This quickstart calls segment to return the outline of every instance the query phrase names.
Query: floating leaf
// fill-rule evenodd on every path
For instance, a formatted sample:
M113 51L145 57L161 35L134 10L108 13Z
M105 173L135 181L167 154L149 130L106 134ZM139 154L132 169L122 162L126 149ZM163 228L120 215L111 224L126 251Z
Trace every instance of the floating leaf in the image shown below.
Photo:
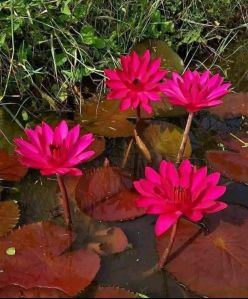
M18 286L9 286L4 288L0 288L0 298L68 298L68 296L64 294L64 293L60 291L55 289L35 288L29 289L27 290Z
M86 131L91 132L97 135L111 138L124 137L128 137L133 135L135 125L126 119L130 116L130 111L123 112L119 110L119 101L98 101L93 99L87 103L82 106L82 114L77 117L80 121Z
M1 240L0 245L0 268L4 274L0 276L0 287L2 288L11 285L16 285L26 289L37 288L54 288L65 293L70 296L74 296L89 285L94 278L100 267L100 261L98 255L92 252L84 250L80 250L63 254L73 241L74 236L63 228L52 223L46 222L41 223L37 223L25 226L13 232L7 237ZM15 247L16 253L14 256L6 256L6 250L11 247Z
M25 176L27 172L27 168L26 168L20 164L16 155L10 155L4 151L5 150L0 149L0 179L11 181L18 181Z
M145 128L141 136L143 140L149 149L153 159L153 161L159 161L163 159L167 159L170 160L175 161L182 141L183 135L183 130L175 125L165 122L158 123L152 124ZM189 139L186 146L185 154L185 158L190 158L192 150Z
M209 109L209 112L215 115L216 115L222 119L228 119L236 117L244 116L248 117L248 93L242 93L236 94L233 93L229 94L224 97L224 101L222 105L215 107Z
M106 146L104 137L99 137L95 136L94 139L95 139L92 145L89 146L87 150L93 150L95 153L93 157L88 160L88 162L93 160L95 159L103 153L105 149L105 145Z
M120 228L114 227L111 228L104 228L100 229L100 228L90 235L87 245L87 249L92 250L99 254L104 256L106 255L110 255L118 253L120 253L126 250L128 246L128 240L126 236Z
M237 206L229 206L229 208L219 213L208 216L205 221L209 231L209 235L204 235L197 226L187 222L180 222L174 247L171 258L165 269L172 274L176 279L192 291L203 296L217 298L239 298L248 296L248 239L243 237L247 234L248 226L248 209ZM169 232L157 240L157 248L160 255L168 244L169 236Z
M132 188L132 184L133 184L131 176L124 172L119 168L107 166L92 170L87 170L79 182L76 189L76 200L80 209L87 214L97 220L112 221L133 219L144 214L143 210L136 207L135 201L138 195Z
M0 237L1 237L5 235L11 231L17 224L19 220L20 214L19 208L17 203L14 201L2 201L4 202L0 202Z
M121 288L115 287L99 287L95 294L94 298L138 298L138 296L131 292Z
M167 43L161 40L149 39L148 39L137 44L134 48L139 54L143 54L148 48L151 52L154 59L155 58L160 57L162 60L162 67L172 71L176 71L180 73L184 72L184 65L183 61L175 51L166 44Z
M225 176L231 179L239 182L248 183L248 147L242 147L243 144L235 138L230 136L227 138L221 139L222 143L233 151L208 151L206 156L208 161L213 169L220 172ZM246 133L241 133L236 136L241 139L244 143L248 143L248 137Z

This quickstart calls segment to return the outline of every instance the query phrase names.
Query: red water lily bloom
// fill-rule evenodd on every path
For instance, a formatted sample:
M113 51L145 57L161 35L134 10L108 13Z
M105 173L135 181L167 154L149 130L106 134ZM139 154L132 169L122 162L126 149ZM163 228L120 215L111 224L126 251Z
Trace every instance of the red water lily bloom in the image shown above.
M214 106L217 106L223 103L222 99L229 91L231 84L227 83L223 84L224 80L225 79L218 74L212 75L208 70L201 74L197 71L193 71L187 70L182 77L174 72L172 75L172 79L166 81L163 91L172 105L184 107L188 112L196 112L202 109Z
M224 194L226 190L226 186L217 186L221 175L218 173L207 174L207 167L203 167L199 169L195 167L187 160L183 161L177 170L172 162L163 161L161 162L159 172L156 172L153 168L147 167L145 171L146 179L142 179L134 183L135 188L141 194L137 202L138 207L145 208L148 214L152 214L159 215L156 225L155 231L157 236L160 236L164 233L183 216L195 222L200 221L206 213L214 213L224 209L228 206L224 202L215 201Z
M161 101L161 91L164 84L162 81L168 72L160 69L161 65L161 59L156 59L152 61L150 52L148 49L140 58L134 50L130 55L121 57L121 69L115 69L113 70L109 69L105 70L105 74L108 79L106 82L107 86L112 90L108 95L108 100L114 100L118 99L121 100L120 109L123 111L129 108L135 109L140 106L148 113L152 112L151 101Z
M17 146L16 152L20 155L20 162L25 166L36 169L40 169L42 175L65 174L69 174L77 176L82 174L82 171L74 167L78 164L86 161L94 155L94 151L86 150L89 145L94 141L93 134L88 134L80 137L80 126L77 125L69 131L66 121L63 120L54 130L44 122L40 125L36 126L35 129L26 129L25 132L27 136L27 140L20 138L15 139L15 143Z

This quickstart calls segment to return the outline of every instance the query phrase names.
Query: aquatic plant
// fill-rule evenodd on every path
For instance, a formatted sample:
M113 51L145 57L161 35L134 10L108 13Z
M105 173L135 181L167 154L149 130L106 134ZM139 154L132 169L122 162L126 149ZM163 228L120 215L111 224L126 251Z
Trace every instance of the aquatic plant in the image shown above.
M173 65L183 66L180 59L173 54L170 61L172 68L166 67L163 59L156 57L155 52L146 50L143 54L139 51L121 57L121 69L109 69L105 71L110 92L106 97L97 97L82 104L82 118L76 117L82 123L69 130L66 120L61 121L54 129L44 122L33 129L25 129L26 137L15 139L20 162L27 167L38 169L43 176L57 175L61 195L55 189L44 196L48 205L44 207L41 191L27 196L24 190L40 182L39 191L44 183L55 187L54 180L34 177L36 183L25 181L28 185L20 185L20 203L28 206L32 201L32 210L45 210L44 221L26 225L10 233L19 218L19 214L23 213L21 220L26 224L26 211L14 201L6 201L0 205L1 235L0 257L3 274L0 278L0 294L19 297L50 294L54 296L77 296L80 291L91 292L91 288L86 290L100 268L100 256L118 254L132 248L132 254L126 254L128 269L139 268L138 279L164 269L189 289L197 294L210 297L222 296L245 297L248 293L247 240L243 237L248 228L248 213L246 208L229 203L228 196L234 196L225 180L220 184L221 174L234 180L247 183L247 147L248 141L247 132L236 132L216 138L215 148L221 144L221 151L208 151L211 146L203 147L199 140L188 138L199 133L203 139L209 132L203 128L201 121L210 112L224 119L230 117L230 108L233 116L246 115L246 94L238 95L228 94L231 86L218 74L213 75L208 71L203 73L187 70L183 75L173 72ZM0 151L0 177L5 180L20 180L26 173L26 169L19 164L15 157ZM133 244L129 244L127 237L120 227L110 227L106 222L131 221L146 214L158 216L155 226L155 241L159 260L151 261L152 270L145 271L154 254L151 244L154 236L153 218L147 217L138 220L138 227L129 222L126 231L132 234ZM119 144L113 142L118 158L117 163L109 148L109 138L132 137L127 142L122 167L117 167L120 157ZM92 297L128 295L133 298L137 295L118 288L102 288L97 286L92 292ZM134 140L146 159L146 163L136 150L133 154L133 174L124 170ZM108 158L96 161L93 167L83 171L75 166L80 163L91 161L104 152L106 143ZM58 197L62 202L67 229L46 220L56 221L61 214L57 207ZM211 172L203 163L202 156L197 154L195 142L202 151L216 172ZM132 261L145 262L142 267L137 267ZM135 242L135 235L139 236L140 248ZM109 259L105 259L103 267L108 267ZM207 112L196 114L204 108ZM136 166L141 159L142 167ZM12 265L18 265L15 272ZM145 244L145 238L150 245Z
M27 139L18 138L14 140L17 146L16 152L20 155L20 160L22 164L30 168L40 169L42 175L49 175L58 174L63 175L68 174L77 176L82 175L82 171L74 166L86 161L94 155L94 151L86 151L87 148L93 143L94 139L92 134L87 134L80 137L80 126L77 125L69 131L66 121L62 120L54 130L46 123L44 121L41 126L39 125L34 128L36 129L25 129Z
M181 76L174 71L172 75L172 79L168 79L164 85L163 91L168 98L168 100L172 105L177 106L182 106L190 113L198 112L200 110L219 105L223 104L223 98L229 91L231 84L227 83L223 84L224 78L218 74L212 75L208 70L201 74L197 71L188 70Z
M194 222L199 222L206 214L219 212L227 207L226 203L216 201L226 192L226 187L217 185L221 175L218 172L207 175L207 167L203 167L199 169L192 165L189 160L184 160L177 169L172 162L161 161L158 173L152 167L146 167L145 172L146 178L134 182L134 185L140 196L137 202L138 207L145 208L147 214L151 214L160 215L156 223L155 231L157 238L162 235L174 225L170 244L172 245L176 236L176 232L179 219L183 216ZM166 254L159 263L159 268L163 268L169 254L170 249L166 250Z
M80 136L80 126L77 125L69 131L66 121L62 120L54 130L46 123L44 121L41 126L39 125L34 128L36 129L25 129L27 139L19 138L15 139L15 143L17 147L16 151L20 157L20 162L27 167L36 169L40 169L41 174L47 176L56 174L61 191L63 200L62 204L64 209L66 223L71 225L71 220L69 204L67 193L61 176L67 174L78 176L82 175L82 171L75 166L90 159L94 155L94 151L91 150L87 151L87 148L93 143L94 139L92 134L87 134L81 137Z
M160 69L161 65L161 59L159 58L151 61L151 55L148 49L140 58L134 50L130 55L121 57L121 70L113 69L114 70L109 69L105 70L105 74L108 78L106 82L107 86L112 90L108 95L108 100L120 99L121 101L120 110L124 111L130 108L135 109L142 107L147 113L152 113L152 108L150 104L151 101L161 101L161 92L163 88L163 80L168 72Z

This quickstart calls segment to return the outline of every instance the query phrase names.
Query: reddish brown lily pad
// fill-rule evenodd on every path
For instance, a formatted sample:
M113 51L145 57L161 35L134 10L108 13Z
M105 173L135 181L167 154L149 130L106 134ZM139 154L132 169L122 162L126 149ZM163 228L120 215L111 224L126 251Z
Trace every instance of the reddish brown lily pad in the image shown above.
M210 113L216 115L222 119L228 119L236 117L244 116L248 117L248 93L240 93L238 94L232 93L230 94L229 94L224 97L224 101L222 105L215 107L209 109Z
M19 220L20 214L19 207L17 203L18 202L12 201L2 201L4 202L0 202L0 237L4 236L5 235L11 231L17 224Z
M221 140L222 143L227 147L233 151L208 151L206 156L209 163L213 169L220 172L225 176L229 178L238 182L248 183L248 147L242 147L243 144L235 138L231 136L227 136L229 137ZM247 134L241 133L236 136L246 144L248 140Z
M97 158L98 157L104 152L106 144L105 143L105 138L103 137L95 137L94 136L95 140L91 146L88 146L90 147L86 150L93 150L95 153L93 157L88 160L89 161L91 161Z
M132 184L133 184L131 176L118 168L105 165L106 166L96 169L86 171L84 176L80 180L76 189L76 200L81 211L97 220L111 221L126 220L132 219L144 215L144 210L137 208L135 202L139 194L132 189Z
M69 296L74 296L89 285L97 273L100 267L100 260L97 254L86 250L79 250L74 252L64 253L66 249L70 246L74 238L73 235L63 228L52 223L44 222L25 226L13 232L7 237L1 240L0 245L0 268L4 274L0 276L0 288L6 287L10 285L16 285L26 289L37 288L51 288L56 289L65 293Z
M229 208L219 213L211 215L206 218L206 223L209 229L209 234L205 235L197 226L187 222L181 222L178 229L176 240L169 262L165 268L169 272L180 282L192 291L202 296L218 298L243 298L248 296L248 239L243 237L247 234L248 226L248 209L237 206L230 206ZM157 240L157 248L160 256L168 243L169 232Z
M25 176L27 172L27 168L26 168L20 164L16 155L12 154L10 155L6 152L4 150L0 149L0 179L11 181L18 181Z
M100 287L96 292L94 298L138 298L138 296L136 294L121 288L115 287Z
M94 142L89 146L87 150L91 150L95 152L94 156L89 159L88 161L91 161L95 159L103 153L105 149L106 145L105 138L100 136L94 136ZM83 127L80 132L81 134L82 135L87 134L87 133Z
M1 288L0 291L0 298L69 298L67 295L62 292L55 289L49 289L35 288L29 289L27 290L18 286L7 286L9 287Z

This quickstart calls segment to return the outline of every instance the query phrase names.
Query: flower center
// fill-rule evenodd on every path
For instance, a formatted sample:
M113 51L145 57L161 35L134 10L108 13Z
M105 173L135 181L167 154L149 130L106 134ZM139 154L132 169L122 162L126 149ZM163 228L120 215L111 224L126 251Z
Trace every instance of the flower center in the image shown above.
M51 144L50 146L50 150L53 158L56 160L60 158L61 158L61 146L59 145Z
M181 209L184 208L190 207L191 203L192 203L191 199L191 195L188 189L182 188L184 187L179 186L174 188L174 202L177 207Z
M135 85L139 85L140 81L139 79L135 78L133 81L134 86Z

